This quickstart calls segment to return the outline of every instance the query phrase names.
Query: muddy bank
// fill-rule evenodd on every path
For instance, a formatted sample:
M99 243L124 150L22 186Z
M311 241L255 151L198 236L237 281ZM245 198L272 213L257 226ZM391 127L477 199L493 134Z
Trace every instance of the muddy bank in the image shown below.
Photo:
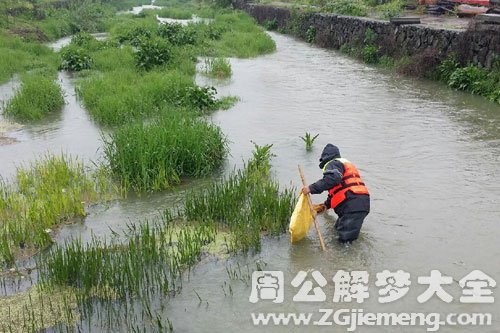
M464 64L472 63L481 67L490 68L494 59L500 54L500 26L478 26L465 31L449 29L442 29L419 25L405 25L397 26L386 21L357 17L353 17L321 13L298 13L292 9L253 4L242 1L235 1L234 6L247 12L261 24L275 20L278 29L293 33L302 39L309 40L322 47L338 49L343 45L362 44L368 29L373 30L379 37L375 41L387 55L395 57L418 55L430 49L436 52L442 59L453 53L456 54L458 62Z

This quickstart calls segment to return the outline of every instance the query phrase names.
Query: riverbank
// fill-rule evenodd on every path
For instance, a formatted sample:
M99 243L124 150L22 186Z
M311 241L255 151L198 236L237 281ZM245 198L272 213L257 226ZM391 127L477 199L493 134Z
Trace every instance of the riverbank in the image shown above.
M269 29L293 35L321 47L337 49L361 59L367 63L393 67L403 74L443 81L452 88L483 96L500 104L500 27L493 25L475 25L466 30L436 28L423 25L394 25L387 21L365 18L313 12L305 10L254 4L246 2L236 1L233 5L237 8L244 10Z

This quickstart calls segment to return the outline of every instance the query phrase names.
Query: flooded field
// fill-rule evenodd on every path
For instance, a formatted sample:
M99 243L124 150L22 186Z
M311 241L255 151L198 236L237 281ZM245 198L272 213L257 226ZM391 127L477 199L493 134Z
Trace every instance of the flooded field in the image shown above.
M303 165L308 180L312 182L321 176L318 160L322 147L329 142L338 145L343 156L357 164L371 193L372 207L359 240L347 247L336 244L334 227L335 215L331 212L318 217L328 250L322 253L313 228L306 240L292 246L286 234L279 238L264 237L261 252L227 258L210 256L182 275L182 290L171 297L152 295L148 310L170 322L176 332L234 331L251 332L257 331L251 320L251 312L317 312L321 308L363 309L367 312L482 312L493 313L495 325L487 327L442 327L439 332L498 332L499 304L463 304L458 301L461 290L457 282L473 270L481 270L498 281L500 274L499 256L500 212L500 111L497 105L464 93L455 92L440 84L407 79L372 68L331 51L316 48L283 35L272 33L277 49L276 53L252 59L231 59L232 77L226 80L214 80L198 75L197 83L214 85L221 96L239 96L240 101L229 110L217 112L210 117L229 138L230 154L223 169L225 174L243 166L243 161L251 157L253 141L259 144L273 144L272 172L282 185L300 186L297 164ZM65 94L66 105L62 111L41 123L2 130L11 141L0 145L0 175L7 178L14 173L16 166L48 151L58 153L63 151L90 161L102 159L102 130L92 121L75 96L73 77L62 71L58 79ZM152 195L133 196L94 207L82 222L62 227L55 239L60 245L73 236L90 243L92 237L107 238L130 223L136 224L184 199L184 190L202 186L208 180L197 180L182 185L174 190ZM338 270L367 271L370 276L370 297L363 303L333 303L334 286L332 279ZM251 273L258 268L284 272L286 289L283 305L267 302L249 303ZM290 283L299 270L318 269L329 282L323 289L328 299L323 303L292 302L292 297L297 291ZM411 288L407 295L396 302L381 305L377 302L376 273L386 270L403 270L411 274ZM423 304L417 303L417 296L425 292L426 286L417 284L417 276L428 276L431 270L439 270L455 281L445 289L455 297L449 305L436 297ZM97 300L94 312L78 321L78 331L104 332L110 330L101 318L111 307L100 309ZM144 305L129 307L117 301L113 309L123 317L135 318L138 328L144 322L149 325L152 318L144 318ZM359 332L424 332L424 327L360 327ZM320 134L311 152L306 152L300 136L306 131ZM16 79L0 88L1 100L9 99L16 84ZM260 328L272 332L303 331L310 328L286 326ZM314 331L345 332L347 327L314 327ZM26 289L30 283L22 282L20 288L5 288L4 295ZM312 196L315 202L324 201L324 196ZM118 331L121 324L117 321L112 331Z

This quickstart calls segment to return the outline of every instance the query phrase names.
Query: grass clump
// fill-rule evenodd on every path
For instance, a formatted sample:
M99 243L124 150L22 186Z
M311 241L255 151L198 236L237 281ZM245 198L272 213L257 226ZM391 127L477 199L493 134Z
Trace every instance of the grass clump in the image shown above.
M266 34L262 28L256 25L254 19L242 12L235 12L228 14L220 14L215 17L213 24L222 32L219 39L207 41L208 47L204 55L208 56L249 58L264 54L270 53L275 51L276 45L270 36Z
M61 110L64 104L64 99L61 88L50 76L39 74L31 74L23 77L21 87L14 97L8 102L4 111L6 115L10 116L19 121L24 122L39 120L51 113Z
M203 72L205 75L214 78L223 79L231 77L232 73L231 63L225 58L208 58L204 60L205 64L205 68Z
M137 191L156 191L166 189L180 182L183 177L196 177L209 174L220 167L227 153L226 140L219 128L204 121L176 111L170 110L170 114L166 113L158 119L147 124L137 123L123 126L113 132L105 142L105 152L110 168L114 174L126 188L131 188Z
M188 88L193 86L193 81L191 77L173 70L165 73L154 71L148 72L143 74L125 69L108 72L98 75L92 76L81 81L78 87L78 94L83 100L85 106L95 120L100 124L112 126L118 126L135 120L147 118L158 114L167 106L173 106L182 104L182 98Z
M75 218L86 216L85 207L89 204L114 197L117 193L116 189L108 180L107 175L104 169L100 169L94 172L87 171L82 162L64 155L48 155L34 162L26 167L17 168L14 184L8 184L4 182L0 183L0 219L1 223L0 240L0 254L1 262L5 264L12 264L16 257L24 252L35 252L52 243L49 229L63 222L71 221Z
M163 7L165 8L154 10L153 9L152 13L160 17L176 19L191 19L193 15L193 11L187 8L175 7Z

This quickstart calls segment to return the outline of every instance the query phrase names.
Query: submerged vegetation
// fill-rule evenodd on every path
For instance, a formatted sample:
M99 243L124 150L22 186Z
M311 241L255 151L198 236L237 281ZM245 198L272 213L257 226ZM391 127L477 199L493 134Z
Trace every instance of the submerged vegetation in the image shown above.
M48 155L27 166L18 168L13 183L0 182L0 219L1 223L0 248L0 260L2 264L12 264L15 258L21 253L29 254L37 251L52 243L51 229L63 222L71 222L75 219L86 216L86 207L92 203L117 197L117 189L109 182L109 178L105 170L101 168L93 172L88 171L82 162L69 156L61 155Z
M86 245L75 239L61 246L56 246L38 261L42 283L41 287L49 290L69 287L74 288L83 316L90 316L96 309L97 304L103 305L106 299L120 299L128 309L138 302L147 318L156 318L151 301L159 295L171 295L182 288L181 273L196 264L203 255L214 253L213 244L217 243L217 253L224 252L229 253L259 249L262 234L277 236L285 232L295 201L292 189L280 189L278 183L270 178L269 162L271 145L257 147L253 158L248 162L243 170L237 171L225 179L214 181L205 188L193 190L186 194L185 202L174 208L165 210L154 221L146 221L138 227L130 226L126 234L126 243L116 239L106 242L95 239ZM123 321L114 319L121 314L112 311L107 311L103 314L110 325L123 325ZM98 303L90 297L99 289L102 300ZM116 301L107 303L107 307L116 306ZM129 318L124 321L129 326Z
M29 121L38 120L51 113L61 110L64 104L64 99L61 88L52 75L40 74L28 74L23 77L21 81L21 86L16 94L7 104L4 111L5 114L14 118L19 121L24 122Z

